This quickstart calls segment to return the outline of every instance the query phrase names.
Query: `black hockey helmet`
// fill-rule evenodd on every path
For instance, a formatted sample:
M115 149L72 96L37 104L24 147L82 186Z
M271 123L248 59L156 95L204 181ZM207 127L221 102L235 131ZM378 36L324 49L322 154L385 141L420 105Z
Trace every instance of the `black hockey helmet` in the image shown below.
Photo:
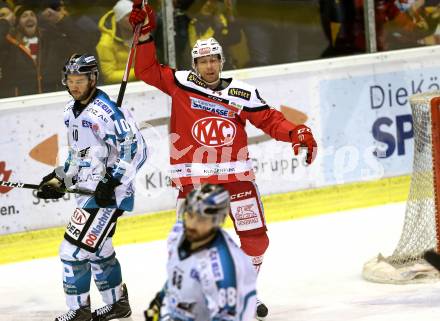
M222 224L229 211L230 203L230 197L229 192L220 185L212 184L203 184L190 192L186 197L184 207L184 211L196 214L205 217L211 217L215 225L218 226Z
M99 74L97 60L93 55L87 54L77 54L75 53L68 59L63 68L62 83L66 87L66 83L67 75L72 74L84 74L89 75L89 78L95 77L97 82Z

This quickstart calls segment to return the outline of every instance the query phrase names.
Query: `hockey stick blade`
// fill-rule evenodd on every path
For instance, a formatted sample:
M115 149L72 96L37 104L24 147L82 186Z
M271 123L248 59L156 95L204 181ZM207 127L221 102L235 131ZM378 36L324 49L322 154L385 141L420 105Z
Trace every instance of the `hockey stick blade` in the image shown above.
M433 250L429 250L424 253L424 259L436 269L439 271L440 271L440 254L439 254Z
M15 188L21 188L38 190L39 189L39 185L16 182L4 181L0 181L0 187L2 186L6 187ZM77 189L62 189L58 191L60 192L67 193L73 193L81 195L94 195L94 193L90 191L81 190Z

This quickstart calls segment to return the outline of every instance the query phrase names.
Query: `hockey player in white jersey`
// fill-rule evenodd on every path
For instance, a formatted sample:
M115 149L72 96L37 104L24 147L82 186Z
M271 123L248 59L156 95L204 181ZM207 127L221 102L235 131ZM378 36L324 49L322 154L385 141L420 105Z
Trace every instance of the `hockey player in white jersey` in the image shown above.
M167 269L168 278L163 290L159 292L145 313L147 321L157 320L164 321L242 321L253 320L256 307L256 272L251 261L224 230L220 227L229 211L229 192L219 185L209 184L203 184L189 193L182 208L183 214L183 220L176 223L168 239L168 251L169 255Z
M112 237L115 231L117 219L123 212L132 210L134 202L134 180L136 172L146 160L147 154L145 142L132 118L126 110L117 107L107 94L96 87L98 76L98 66L95 56L74 54L67 62L63 70L63 82L73 99L65 106L64 119L68 134L69 154L64 167L58 168L42 179L37 196L46 199L55 199L63 196L62 189L74 185L78 189L93 192L93 195L76 195L77 207L74 211L67 226L60 249L60 256L63 266L63 285L69 311L55 319L55 321L96 321L116 319L128 317L131 313L126 286L122 281L121 267L116 257L112 242ZM92 275L106 305L91 313L89 293Z

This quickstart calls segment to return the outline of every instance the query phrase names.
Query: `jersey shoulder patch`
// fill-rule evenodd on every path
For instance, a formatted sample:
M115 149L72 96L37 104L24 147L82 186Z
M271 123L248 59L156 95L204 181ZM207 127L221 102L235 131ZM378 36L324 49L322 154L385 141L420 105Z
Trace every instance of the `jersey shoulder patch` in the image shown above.
M227 89L227 95L231 105L243 106L242 109L246 111L257 111L269 108L266 102L260 96L257 89L253 86L242 81L233 79Z
M239 98L247 102L251 101L252 95L254 94L255 96L255 87L241 81L233 79L229 86L228 87L228 93L227 91L228 96L233 97Z
M98 93L96 96L89 104L86 109L91 119L107 124L111 123L114 116L118 111L115 103L110 100L109 96L102 91L98 89Z
M194 72L187 70L183 71L176 71L175 73L175 77L178 85L182 85L185 87L187 87L199 90L202 89L206 89L208 88L207 84L200 79Z
M106 113L107 115L112 116L115 112L115 111L112 105L105 101L99 98L97 98L93 101L93 105L97 107Z
M115 102L111 100L109 96L104 92L98 89L98 93L95 98L93 102L93 104L103 111L108 115L111 116L117 112L118 107L117 107Z

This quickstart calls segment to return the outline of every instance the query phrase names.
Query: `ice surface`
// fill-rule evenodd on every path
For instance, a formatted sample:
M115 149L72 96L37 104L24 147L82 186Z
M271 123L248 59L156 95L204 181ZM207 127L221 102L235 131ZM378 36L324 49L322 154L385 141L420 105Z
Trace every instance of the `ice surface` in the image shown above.
M258 288L259 296L270 309L269 321L432 321L440 319L440 284L392 285L370 283L363 280L361 274L363 263L380 252L390 254L396 245L400 235L405 207L403 203L348 211L291 221L269 224L270 245L260 274ZM28 321L53 320L59 314L66 311L62 287L61 266L57 257L0 266L0 315L2 320L13 321ZM121 262L124 280L128 287L129 295L134 313L131 320L143 321L142 313L157 290L162 286L165 279L166 249L165 240L148 243L117 247L117 256ZM101 306L101 297L92 283L91 299L93 308Z

